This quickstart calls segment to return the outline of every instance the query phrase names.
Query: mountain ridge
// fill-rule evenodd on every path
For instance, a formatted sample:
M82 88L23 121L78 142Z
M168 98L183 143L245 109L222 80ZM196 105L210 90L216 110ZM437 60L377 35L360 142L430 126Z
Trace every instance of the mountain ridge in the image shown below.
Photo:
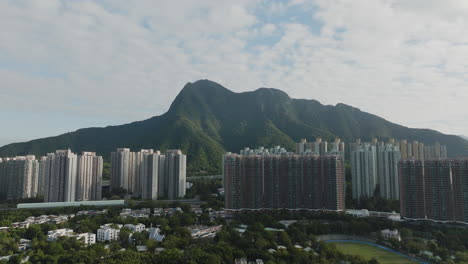
M437 141L447 145L451 156L468 156L468 142L457 136L447 135L428 129L415 129L399 125L354 107L341 103L334 105L324 105L315 100L299 99L290 98L285 92L274 88L261 88L254 91L236 93L217 83L207 80L200 80L193 83L187 83L176 97L166 113L143 120L121 125L80 129L57 136L38 139L26 142L9 144L0 148L0 156L10 156L32 154L39 156L63 148L71 148L74 152L87 151L94 151L107 158L117 147L128 147L135 151L141 148L167 149L179 148L188 154L189 172L206 171L210 173L219 173L221 168L221 156L226 150L235 152L244 147L283 145L292 150L295 142L302 138L312 139L318 136L331 141L337 136L348 142L358 139L369 140L374 137L384 140L391 138L414 140L419 140L426 144L432 144Z

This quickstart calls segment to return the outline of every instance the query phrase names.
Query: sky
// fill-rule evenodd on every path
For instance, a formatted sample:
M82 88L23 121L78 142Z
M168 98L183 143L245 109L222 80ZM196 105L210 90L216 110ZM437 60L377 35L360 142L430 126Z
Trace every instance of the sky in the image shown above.
M262 0L141 0L137 1L119 0L0 0L0 137L0 145L60 134L81 128L122 124L163 114L186 83L209 78L236 92L250 91L262 87L279 88L294 98L316 99L324 104L346 103L405 126L434 129L449 134L468 135L468 0L292 0L288 1Z

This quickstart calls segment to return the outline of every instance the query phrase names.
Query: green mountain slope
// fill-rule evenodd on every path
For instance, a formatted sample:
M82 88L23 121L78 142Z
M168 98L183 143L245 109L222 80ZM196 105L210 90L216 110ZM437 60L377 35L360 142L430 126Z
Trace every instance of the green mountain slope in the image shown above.
M247 145L251 147L281 145L293 150L294 142L304 137L311 140L318 136L330 141L337 136L349 142L359 138L366 140L376 137L384 140L390 138L419 140L427 144L432 144L437 141L448 146L450 156L468 156L468 142L457 136L446 135L429 129L412 129L392 123L374 115L363 112L356 108L342 104L334 106L323 105L313 100L292 99L285 93L279 90L262 88L252 92L235 93L216 83L206 80L201 80L194 83L188 83L175 99L167 113L146 120L118 126L82 129L59 136L12 144L0 148L0 156L8 156L29 154L42 155L57 149L70 148L75 152L86 151L95 151L107 158L117 147L128 147L134 150L142 148L168 149L179 148L188 154L189 169L190 173L203 170L213 173L220 173L221 155L226 151L236 152Z

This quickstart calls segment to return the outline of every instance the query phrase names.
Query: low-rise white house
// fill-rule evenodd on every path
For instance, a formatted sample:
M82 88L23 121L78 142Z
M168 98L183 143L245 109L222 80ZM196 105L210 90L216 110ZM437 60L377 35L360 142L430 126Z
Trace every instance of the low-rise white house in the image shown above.
M164 240L165 236L160 234L160 230L161 231L159 228L151 227L149 231L149 239L154 240L161 242Z
M91 233L87 233L75 234L72 229L58 229L56 230L52 230L48 232L47 241L51 242L53 241L57 241L59 237L71 237L84 242L87 247L96 243L96 234Z
M140 223L136 224L138 225L128 224L127 223L124 227L129 229L133 232L138 232L140 233L144 231L145 229L145 225Z
M381 230L381 233L385 240L394 239L398 241L401 241L401 237L398 230L397 229L393 230L385 229L386 230Z
M110 227L114 225L112 224L108 224L101 226L97 231L97 240L102 242L107 241L113 241L118 240L119 236L120 230L122 227L122 225L116 225L117 228Z
M222 225L217 225L219 226L208 226L210 227L204 226L197 226L190 228L192 238L203 238L214 237L218 231L219 232L222 228Z
M57 241L59 237L61 237L65 236L70 237L74 235L74 233L72 229L68 229L64 228L65 229L60 229L48 231L47 240L47 241L51 242L53 241Z
M76 237L78 240L82 240L85 244L85 245L89 246L95 244L96 242L96 234L92 233L83 233L76 235Z

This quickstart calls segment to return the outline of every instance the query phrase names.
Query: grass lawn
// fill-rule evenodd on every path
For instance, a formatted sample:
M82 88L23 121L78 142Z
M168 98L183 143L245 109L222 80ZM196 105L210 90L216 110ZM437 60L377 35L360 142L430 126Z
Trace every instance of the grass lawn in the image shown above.
M350 242L334 242L330 244L335 245L338 250L343 253L349 255L357 255L362 257L367 260L370 260L375 257L381 264L412 264L417 263L408 259L388 251L369 245Z

